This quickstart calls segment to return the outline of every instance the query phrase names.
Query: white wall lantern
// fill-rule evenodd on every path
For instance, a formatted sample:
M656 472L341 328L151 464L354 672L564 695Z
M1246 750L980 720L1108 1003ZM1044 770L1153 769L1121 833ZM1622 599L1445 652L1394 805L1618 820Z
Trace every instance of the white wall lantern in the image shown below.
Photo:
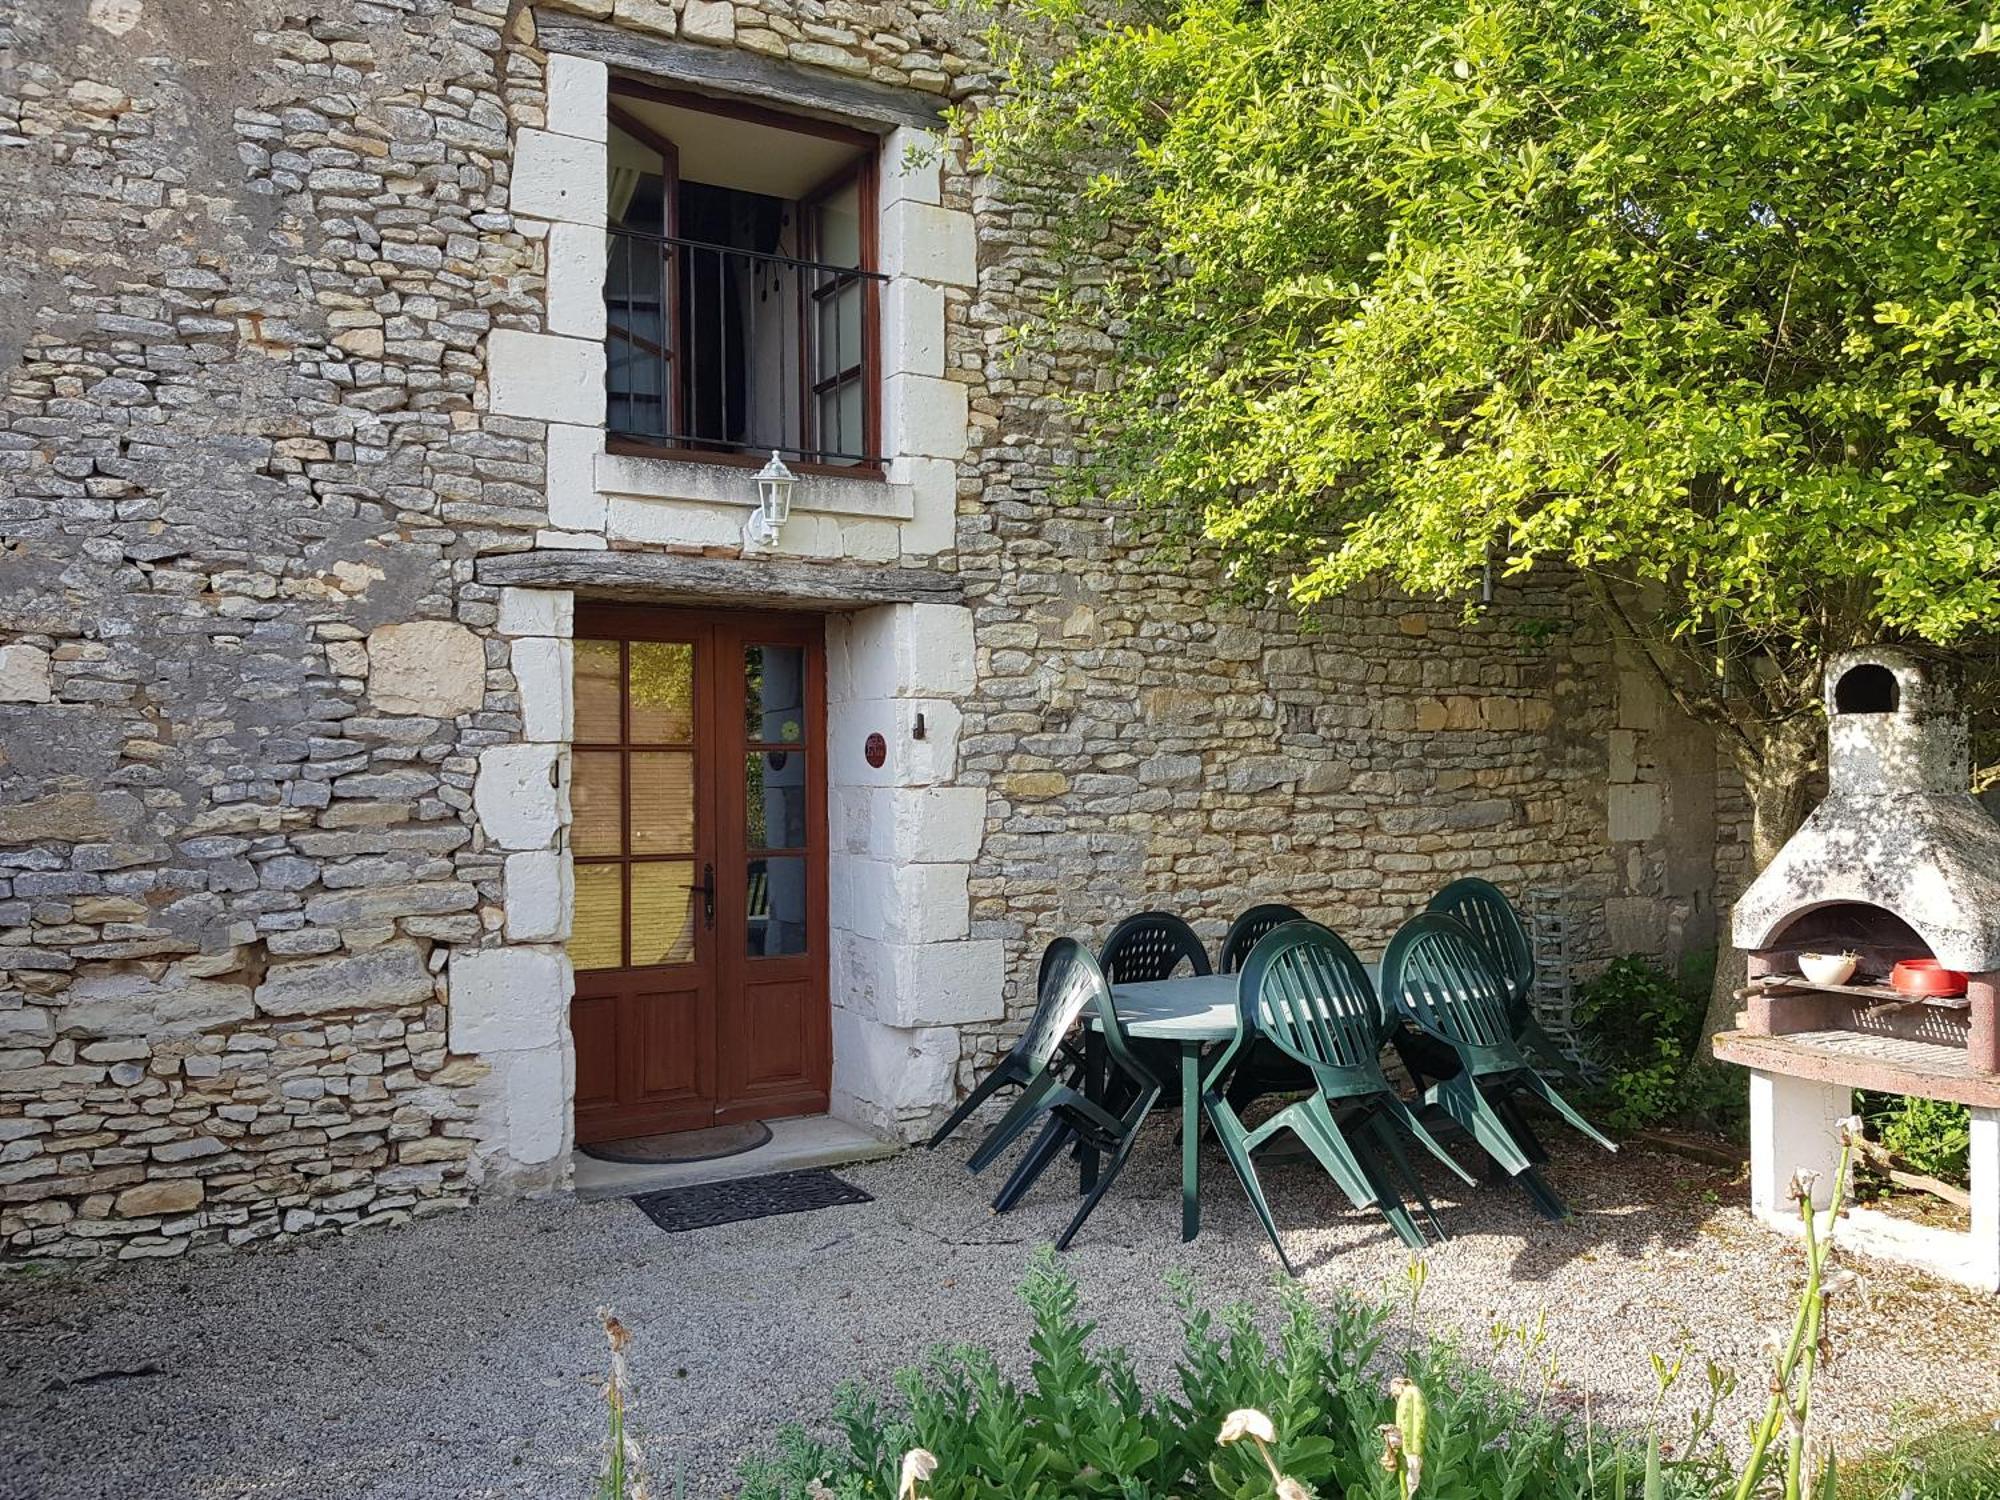
M768 462L756 475L758 503L745 527L746 545L767 546L775 545L781 528L789 517L793 491L798 479L782 460L778 451L773 450Z

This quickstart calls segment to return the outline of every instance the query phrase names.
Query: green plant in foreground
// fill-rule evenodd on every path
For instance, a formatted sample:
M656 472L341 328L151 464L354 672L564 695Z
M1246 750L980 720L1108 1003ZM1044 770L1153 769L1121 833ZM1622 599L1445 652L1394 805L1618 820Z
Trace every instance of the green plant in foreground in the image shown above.
M1825 1320L1829 1298L1856 1279L1849 1272L1829 1270L1833 1249L1831 1230L1843 1207L1853 1152L1863 1133L1859 1116L1840 1122L1841 1151L1830 1196L1826 1235L1820 1234L1813 1200L1818 1174L1802 1170L1794 1174L1790 1192L1800 1211L1806 1250L1806 1280L1789 1338L1777 1347L1767 1411L1752 1431L1752 1449L1733 1491L1733 1500L1751 1500L1773 1464L1772 1448L1782 1434L1786 1437L1781 1473L1783 1500L1836 1500L1837 1464L1830 1451L1821 1462L1810 1440L1814 1380L1826 1335Z
M1080 1316L1077 1288L1046 1248L1037 1254L1021 1292L1033 1315L1029 1378L1013 1381L983 1349L953 1348L897 1378L901 1402L886 1410L857 1386L842 1391L835 1411L845 1442L819 1443L794 1426L781 1433L776 1456L747 1464L741 1500L1067 1500L1074 1496L1133 1500L1575 1500L1837 1500L1838 1468L1814 1427L1815 1382L1827 1343L1827 1305L1855 1278L1834 1265L1831 1226L1842 1210L1860 1120L1841 1122L1842 1149L1829 1210L1813 1211L1814 1174L1796 1174L1807 1272L1789 1336L1776 1342L1767 1407L1753 1427L1745 1464L1730 1466L1712 1439L1716 1410L1734 1389L1733 1376L1710 1363L1707 1394L1682 1441L1670 1449L1660 1434L1666 1396L1681 1378L1687 1356L1655 1357L1656 1402L1642 1440L1595 1426L1586 1390L1582 1424L1549 1413L1559 1384L1542 1325L1494 1329L1495 1353L1515 1343L1543 1372L1539 1391L1525 1393L1461 1357L1451 1341L1419 1333L1398 1353L1386 1343L1393 1305L1335 1294L1323 1310L1287 1282L1275 1345L1240 1304L1216 1313L1198 1305L1187 1279L1177 1281L1183 1333L1174 1391L1147 1393L1126 1350L1093 1346L1094 1325ZM1866 1486L1845 1485L1846 1500L1909 1500L1877 1473ZM1402 1284L1403 1307L1415 1320L1426 1272L1414 1264ZM1939 1490L1940 1500L1990 1500L1992 1489ZM1401 1366L1384 1387L1382 1366ZM1918 1460L1899 1454L1899 1473Z
M1903 1439L1893 1450L1842 1468L1841 1491L1873 1500L1901 1500L1905 1497L1919 1497L1923 1500L1991 1500L2000 1495L2000 1421L1990 1417L1938 1427L1922 1425L1916 1412L1904 1414L1897 1429L1917 1434Z
M1545 1392L1528 1398L1462 1355L1450 1341L1419 1334L1397 1349L1387 1339L1395 1306L1336 1294L1323 1308L1287 1287L1275 1339L1267 1338L1245 1305L1214 1311L1199 1305L1185 1280L1178 1285L1183 1340L1172 1384L1149 1392L1137 1378L1129 1351L1096 1345L1073 1284L1045 1250L1033 1262L1022 1291L1033 1317L1028 1374L1014 1379L984 1350L964 1347L937 1352L923 1367L900 1375L893 1405L850 1387L835 1402L836 1439L819 1441L795 1426L781 1433L775 1454L747 1465L742 1500L886 1500L899 1494L902 1456L919 1449L937 1460L922 1489L923 1500L1273 1500L1631 1500L1641 1500L1645 1450L1633 1435L1583 1431ZM1690 1444L1662 1462L1652 1500L1708 1500L1720 1472L1713 1455Z
M643 1456L627 1425L628 1380L626 1353L632 1336L609 1307L600 1307L596 1312L610 1348L610 1370L604 1389L607 1411L606 1465L596 1488L596 1500L649 1500L651 1493L643 1470Z
M1827 1307L1856 1278L1835 1266L1831 1227L1841 1214L1861 1120L1840 1122L1841 1152L1827 1210L1814 1211L1815 1173L1795 1173L1791 1194L1800 1207L1807 1273L1789 1336L1775 1341L1769 1403L1751 1430L1747 1461L1732 1469L1711 1439L1717 1407L1735 1388L1729 1373L1709 1364L1707 1398L1673 1451L1661 1439L1661 1414L1687 1358L1653 1356L1656 1401L1642 1440L1595 1426L1586 1387L1581 1425L1548 1412L1559 1382L1542 1323L1493 1329L1495 1354L1516 1343L1541 1372L1540 1390L1529 1395L1461 1357L1451 1341L1418 1332L1398 1354L1386 1346L1392 1305L1335 1294L1321 1309L1293 1282L1282 1285L1283 1320L1274 1345L1240 1303L1217 1314L1198 1305L1188 1279L1176 1280L1183 1334L1174 1392L1146 1392L1126 1349L1095 1347L1075 1287L1046 1246L1036 1254L1021 1292L1033 1316L1028 1379L1009 1378L988 1351L960 1346L898 1376L899 1403L886 1409L859 1385L843 1388L835 1403L841 1442L815 1441L796 1425L781 1431L775 1456L746 1462L740 1500L1315 1500L1825 1500L1993 1500L2000 1450L1994 1434L1950 1448L1942 1480L1912 1487L1925 1458L1909 1447L1860 1470L1866 1483L1841 1485L1835 1459L1814 1429L1815 1383L1828 1341ZM626 1331L606 1308L599 1311L611 1350L607 1468L598 1500L646 1500L640 1453L626 1426ZM1428 1269L1414 1261L1403 1279L1404 1306L1415 1321Z

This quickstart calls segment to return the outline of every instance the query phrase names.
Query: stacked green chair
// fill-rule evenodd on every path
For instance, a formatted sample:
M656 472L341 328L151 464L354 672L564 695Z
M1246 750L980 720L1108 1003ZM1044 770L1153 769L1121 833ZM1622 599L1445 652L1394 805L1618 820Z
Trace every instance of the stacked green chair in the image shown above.
M1253 1158L1259 1146L1287 1129L1300 1139L1357 1208L1375 1207L1408 1245L1422 1249L1427 1238L1402 1197L1410 1193L1439 1238L1445 1234L1411 1169L1394 1126L1407 1132L1469 1185L1473 1182L1405 1106L1381 1070L1380 1051L1388 1030L1386 1017L1365 969L1344 941L1317 923L1299 920L1275 928L1256 945L1238 979L1238 1024L1235 1036L1213 1063L1204 1081L1204 1101L1222 1146L1288 1273L1294 1270L1279 1237ZM1234 1071L1259 1046L1272 1047L1307 1074L1312 1089L1252 1129L1245 1126L1230 1095Z
M996 1210L1010 1209L1065 1144L1076 1143L1108 1158L1055 1246L1064 1249L1122 1170L1145 1120L1161 1092L1161 1083L1131 1052L1113 1009L1109 985L1098 964L1079 942L1065 937L1048 946L1040 966L1036 1014L1008 1060L1019 1059L1021 1094L972 1155L968 1169L980 1173L1037 1124L1042 1131L995 1201ZM1088 1096L1080 1078L1051 1066L1061 1042L1088 1010L1096 1017L1110 1067L1118 1074L1119 1088L1104 1095L1124 1101L1115 1108Z
M1543 1066L1566 1077L1577 1077L1575 1066L1535 1017L1532 1003L1535 969L1532 945L1524 923L1504 893L1493 883L1477 877L1466 877L1449 882L1426 906L1425 911L1452 916L1473 932L1493 958L1496 970L1506 985L1515 1038L1529 1054Z
M1500 1168L1520 1182L1541 1213L1554 1220L1569 1217L1566 1205L1535 1169L1535 1152L1516 1134L1520 1119L1507 1096L1514 1093L1539 1099L1583 1133L1613 1152L1617 1146L1589 1124L1538 1072L1517 1040L1508 987L1479 938L1455 917L1426 912L1410 920L1392 938L1381 965L1381 993L1427 1038L1444 1045L1455 1055L1458 1070L1425 1088L1423 1098L1467 1131Z
M1216 972L1226 974L1238 972L1258 942L1271 931L1290 922L1306 920L1303 913L1288 905L1280 903L1267 903L1253 906L1242 913L1229 928L1219 953Z
M1258 1097L1274 1094L1303 1092L1315 1086L1310 1072L1269 1044L1258 1041L1236 1060L1228 1091L1228 1102L1239 1113ZM1263 903L1247 909L1230 926L1219 953L1217 973L1238 973L1257 944L1268 934L1287 923L1308 920L1296 908L1280 903Z
M1199 936L1185 920L1167 911L1147 910L1118 922L1099 951L1098 962L1111 985L1161 981L1183 975L1206 976L1212 973L1209 957ZM1179 1068L1177 1049L1170 1043L1134 1039L1129 1047L1151 1072L1165 1079L1175 1076ZM1108 1080L1107 1098L1122 1105L1116 1078ZM1085 1186L1089 1185L1091 1168L1085 1155Z
M1117 923L1095 960L1109 984L1165 980L1185 969L1198 976L1211 973L1209 958L1199 937L1184 920L1168 912L1149 909ZM1099 1183L1098 1155L1059 1119L1052 1119L993 1202L997 1212L1012 1208L1065 1147L1074 1148L1082 1162L1081 1191L1088 1195ZM1089 1038L1080 1052L1085 1061L1071 1082L1112 1112L1127 1111L1141 1090L1128 1071L1106 1064L1110 1033L1105 1031ZM1172 1077L1178 1070L1178 1060L1171 1045L1123 1039L1126 1055L1137 1060L1141 1072L1150 1078Z
M1563 1080L1582 1081L1579 1071L1534 1016L1532 998L1535 971L1532 945L1524 923L1503 892L1489 880L1466 876L1448 884L1427 904L1426 911L1453 916L1473 932L1491 957L1496 974L1506 983L1515 1039L1536 1065ZM1401 1028L1397 1037L1397 1050L1418 1089L1429 1079L1441 1079L1456 1071L1459 1063L1450 1049L1410 1028ZM1510 1132L1538 1166L1549 1158L1524 1115L1506 1098L1494 1100Z
M1084 1067L1082 1049L1069 1035L1088 996L1073 997L1051 990L1046 981L1050 950L1045 951L1037 992L1037 1007L1026 1028L1005 1057L981 1080L926 1143L926 1149L934 1150L988 1100L1003 1088L1026 1089L1045 1073L1057 1068L1074 1082ZM1077 1008L1064 1012L1061 1007L1075 997Z

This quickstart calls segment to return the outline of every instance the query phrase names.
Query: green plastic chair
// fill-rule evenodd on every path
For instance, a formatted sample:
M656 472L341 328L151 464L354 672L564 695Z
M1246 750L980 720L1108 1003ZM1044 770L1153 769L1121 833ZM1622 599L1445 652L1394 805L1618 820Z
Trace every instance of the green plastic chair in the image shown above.
M1039 967L1037 1011L1017 1050L1029 1072L1019 1097L973 1153L967 1166L980 1173L1039 1123L1042 1132L994 1202L997 1212L1011 1208L1063 1147L1074 1142L1108 1157L1055 1246L1064 1250L1125 1165L1146 1118L1161 1093L1161 1083L1132 1053L1114 1011L1109 984L1095 959L1073 938L1061 938L1050 944ZM1120 1074L1117 1112L1084 1093L1080 1078L1049 1066L1060 1042L1089 1009L1096 1014L1108 1062Z
M1147 910L1118 922L1095 959L1110 984L1165 980L1185 968L1195 976L1211 973L1209 958L1199 937L1183 919L1165 911ZM996 1211L1007 1211L1023 1196L1064 1147L1075 1147L1083 1163L1081 1190L1087 1194L1099 1183L1097 1156L1059 1120L1052 1120L993 1202ZM1104 1058L1110 1032L1106 1029L1084 1040L1082 1066L1073 1082L1109 1111L1124 1112L1141 1092L1128 1069L1110 1067ZM1175 1076L1180 1065L1173 1045L1122 1038L1125 1051L1147 1078Z
M1151 909L1123 920L1110 932L1096 960L1111 984L1160 981L1174 976L1184 962L1195 976L1213 973L1206 949L1192 927L1176 914Z
M1230 1105L1239 1113L1257 1098L1273 1094L1301 1092L1315 1087L1311 1072L1269 1044L1257 1042L1235 1061L1227 1097ZM1217 973L1237 973L1262 938L1287 923L1308 920L1301 911L1281 903L1263 903L1245 910L1230 926L1218 955Z
M1038 981L1036 1009L1023 1032L1005 1057L979 1082L926 1143L926 1149L934 1150L991 1097L1004 1088L1028 1089L1046 1071L1058 1066L1073 1080L1083 1067L1082 1050L1069 1036L1089 995L1075 995L1049 987L1047 971L1051 949L1045 951Z
M1343 939L1318 924L1300 919L1272 930L1256 945L1238 979L1238 1031L1204 1079L1204 1101L1219 1140L1288 1273L1295 1272L1280 1239L1252 1157L1258 1148L1285 1129L1300 1139L1357 1208L1375 1207L1408 1245L1422 1249L1428 1240L1401 1196L1405 1190L1418 1202L1438 1238L1446 1237L1391 1127L1398 1124L1470 1186L1474 1182L1412 1114L1382 1072L1379 1052L1387 1033L1386 1017L1364 968ZM1308 1074L1313 1089L1254 1128L1245 1127L1231 1099L1229 1086L1234 1069L1259 1045L1272 1047Z
M1532 1002L1535 972L1532 942L1519 914L1503 892L1491 882L1474 876L1449 882L1426 906L1425 911L1452 916L1469 929L1489 951L1499 976L1506 982L1516 1041L1540 1064L1566 1078L1580 1078L1575 1066L1535 1017Z
M1184 973L1201 977L1212 973L1209 957L1199 936L1185 920L1167 911L1148 910L1122 920L1113 928L1098 954L1098 962L1111 985L1164 981ZM1149 1071L1163 1078L1175 1078L1179 1070L1178 1049L1170 1043L1133 1038L1127 1046ZM1123 1107L1118 1080L1113 1078L1103 1096L1115 1107ZM1178 1109L1178 1094L1170 1096L1170 1106Z
M1503 892L1489 880L1466 876L1447 885L1428 903L1426 910L1455 917L1479 938L1497 973L1507 985L1515 1038L1532 1062L1564 1081L1583 1082L1580 1070L1535 1018L1532 999L1535 971L1532 944L1524 923ZM1457 1070L1457 1057L1447 1046L1403 1027L1395 1040L1398 1053L1420 1091L1430 1079L1443 1079ZM1493 1101L1515 1139L1538 1165L1547 1162L1549 1156L1523 1114L1504 1096Z
M1507 1124L1513 1112L1503 1095L1510 1090L1540 1099L1580 1131L1615 1153L1617 1146L1587 1122L1540 1074L1516 1040L1506 981L1493 969L1490 955L1475 934L1454 917L1429 912L1410 919L1391 939L1381 967L1381 994L1426 1036L1446 1044L1457 1056L1459 1071L1426 1087L1423 1098L1465 1129L1499 1166L1520 1183L1547 1218L1568 1218L1568 1208L1536 1170L1534 1158Z
M1291 922L1307 920L1302 912L1281 902L1255 905L1242 913L1229 928L1219 952L1216 973L1227 974L1238 972L1259 941L1277 928Z

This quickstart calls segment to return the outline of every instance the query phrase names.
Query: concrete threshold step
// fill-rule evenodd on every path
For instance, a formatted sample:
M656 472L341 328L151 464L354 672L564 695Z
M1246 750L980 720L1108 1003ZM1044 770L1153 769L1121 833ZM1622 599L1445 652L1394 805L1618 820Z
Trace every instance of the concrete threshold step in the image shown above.
M767 1121L773 1138L761 1147L735 1156L700 1162L657 1164L608 1163L579 1150L573 1153L574 1189L578 1198L587 1201L630 1196L657 1190L800 1169L837 1166L889 1157L902 1149L897 1143L886 1141L857 1126L824 1114Z

